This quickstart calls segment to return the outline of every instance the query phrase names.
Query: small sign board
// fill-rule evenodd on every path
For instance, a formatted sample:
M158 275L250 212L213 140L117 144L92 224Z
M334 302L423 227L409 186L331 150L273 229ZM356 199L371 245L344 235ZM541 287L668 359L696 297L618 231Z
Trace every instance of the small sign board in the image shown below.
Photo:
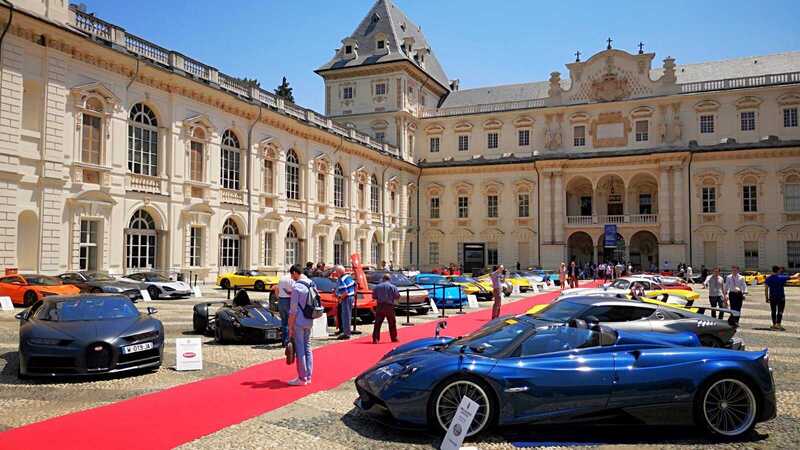
M476 296L470 293L467 297L468 302L467 303L467 307L470 309L475 309L479 308L479 304Z
M479 407L478 403L465 396L463 396L461 401L440 447L441 450L459 450L470 427Z
M311 338L328 338L327 321L327 315L323 314L322 316L318 318L313 320L312 328L311 333Z
M193 297L197 298L201 298L202 296L202 292L199 286L195 286L192 288L193 296Z
M540 285L538 283L534 283L532 286L534 293L539 293L540 291Z
M5 311L13 311L14 307L10 297L8 296L0 296L0 310Z
M433 315L437 315L439 314L439 310L433 299L429 299L430 307L430 312L434 313L433 314Z
M516 284L512 284L512 295L516 295L520 294L520 290L519 285Z
M202 370L203 366L202 361L202 344L200 338L176 338L176 370L180 371L195 370Z
M149 293L146 289L144 290L140 290L140 293L142 297L143 301L148 302L152 301L151 297L150 297Z

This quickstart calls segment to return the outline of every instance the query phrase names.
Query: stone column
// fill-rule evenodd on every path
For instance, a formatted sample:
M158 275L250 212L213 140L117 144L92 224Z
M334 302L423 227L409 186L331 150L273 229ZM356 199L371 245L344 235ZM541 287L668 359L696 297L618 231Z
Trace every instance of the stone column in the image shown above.
M669 177L670 167L661 167L659 175L658 197L659 240L661 244L671 241L670 228L670 224L672 213L671 189L669 183Z
M553 236L553 216L552 181L551 174L545 173L539 187L542 189L542 194L543 204L541 205L540 230L542 234L542 243L552 243L554 239Z
M684 233L684 226L686 214L685 207L685 187L683 167L676 167L673 172L674 176L674 208L673 231L673 239L677 242L683 243L686 241Z
M19 172L19 151L23 90L22 70L24 63L24 50L18 37L8 34L3 42L2 63L0 67L0 86L2 90L0 97L0 110L2 110L2 121L0 121L0 266L5 267L17 267L17 227L18 213L16 202L18 183L22 176Z
M554 180L554 186L552 195L554 203L554 242L564 243L564 233L565 211L564 207L565 199L565 193L563 187L563 176L561 172L557 172L553 174Z

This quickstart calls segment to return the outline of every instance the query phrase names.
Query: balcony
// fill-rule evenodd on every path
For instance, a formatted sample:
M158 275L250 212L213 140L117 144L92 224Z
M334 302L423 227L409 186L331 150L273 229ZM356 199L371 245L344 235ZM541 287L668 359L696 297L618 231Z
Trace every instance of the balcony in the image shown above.
M244 191L221 188L220 191L220 199L222 203L234 204L241 205L245 205Z
M162 182L161 178L152 176L132 173L128 173L126 176L126 190L141 192L155 194L161 194L162 190Z
M573 227L600 226L607 224L634 225L653 225L658 224L658 214L628 214L626 215L606 215L578 216L566 216L566 225Z

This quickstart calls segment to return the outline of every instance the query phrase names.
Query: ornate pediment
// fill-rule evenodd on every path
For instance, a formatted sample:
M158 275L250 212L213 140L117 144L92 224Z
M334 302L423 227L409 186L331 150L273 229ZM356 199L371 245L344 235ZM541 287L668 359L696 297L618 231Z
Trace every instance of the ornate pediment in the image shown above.
M483 128L486 130L494 130L502 128L503 123L500 121L496 119L492 118L487 120L483 123Z
M370 125L373 130L377 130L379 131L384 130L388 128L389 124L386 120L374 120Z
M473 125L469 122L465 121L464 121L457 123L453 129L457 132L469 132L473 129Z
M441 195L444 191L444 186L440 184L436 183L429 183L426 187L426 191L429 197L432 196L436 196Z
M457 194L462 195L468 195L472 193L473 189L473 185L470 183L464 181L460 181L454 185L454 188Z
M535 182L531 180L527 179L521 179L514 182L515 191L519 193L524 192L533 192L535 186Z
M529 127L533 126L535 119L527 115L517 117L513 122L513 125L518 128Z
M426 134L442 134L445 130L445 128L440 124L436 123L428 126L425 129Z
M792 105L796 105L800 104L800 92L791 92L781 96L777 99L778 103L783 106Z
M76 86L70 89L70 93L74 96L79 107L91 109L85 104L91 97L95 97L99 99L111 109L112 108L120 107L121 103L120 99L107 87L103 83L98 82L94 82Z
M695 112L708 112L717 111L720 107L720 103L715 100L707 99L697 102L694 106Z
M753 109L758 108L761 103L762 103L762 99L752 96L746 96L738 99L735 103L737 109Z
M504 184L496 180L491 180L483 183L483 193L489 195L496 195L502 192Z
M280 147L278 144L277 139L271 136L269 136L259 141L258 145L265 159L275 160L279 159L280 153Z

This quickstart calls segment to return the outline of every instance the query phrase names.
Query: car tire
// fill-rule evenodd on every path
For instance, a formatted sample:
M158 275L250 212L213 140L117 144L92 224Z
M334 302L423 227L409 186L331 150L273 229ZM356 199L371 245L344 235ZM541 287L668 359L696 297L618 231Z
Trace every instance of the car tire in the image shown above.
M147 289L149 296L150 294L151 300L155 300L159 298L160 292L160 291L157 287L150 285Z
M431 308L418 308L417 307L416 312L418 315L426 315L429 313L430 309Z
M27 291L23 296L23 308L27 308L34 304L38 299L38 295L33 291Z
M22 373L21 368L22 367L18 365L17 370L17 379L23 381L28 380L31 378L27 375Z
M230 280L228 280L227 278L223 278L220 283L220 287L223 289L230 289L231 285Z
M447 379L436 387L431 395L428 407L428 423L431 428L446 433L452 418L456 413L462 392L479 404L479 408L465 437L476 436L494 426L498 415L498 404L493 391L487 383L475 377L465 376ZM482 408L484 412L480 413Z
M716 437L724 439L735 439L750 432L757 422L759 410L759 400L758 395L751 385L739 376L735 375L725 375L713 378L702 385L695 395L694 408L695 422L705 430Z
M259 280L254 283L254 289L257 291L265 291L265 286L264 282Z
M715 348L719 348L723 347L723 343L719 339L714 336L708 335L703 335L699 337L702 346L707 347Z

